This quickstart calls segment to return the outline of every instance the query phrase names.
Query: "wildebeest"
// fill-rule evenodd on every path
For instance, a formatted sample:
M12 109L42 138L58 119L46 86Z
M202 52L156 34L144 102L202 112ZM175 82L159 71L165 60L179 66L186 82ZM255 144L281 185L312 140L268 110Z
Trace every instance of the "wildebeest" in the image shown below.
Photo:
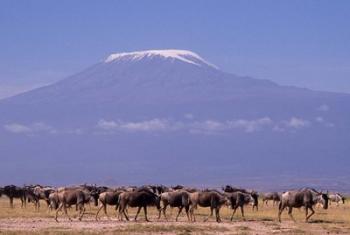
M25 192L25 196L26 200L30 203L33 203L34 205L35 210L39 210L39 199L36 194L35 195L33 188L34 190L34 186L24 186L23 188Z
M72 205L76 205L78 210L79 210L79 217L78 215L79 220L81 220L84 214L85 210L84 204L89 202L91 198L91 197L90 193L79 188L63 188L51 194L50 193L50 198L55 202L56 212L55 219L58 223L57 216L58 218L58 213L63 207L64 214L68 217L70 221L72 221L67 212L67 207L71 206ZM57 206L58 203L58 208Z
M259 201L258 200L259 196L258 192L254 191L255 190L250 190L239 188L233 187L229 185L226 185L226 186L222 188L224 192L238 192L251 194L252 198L253 196L254 201L252 205L253 210L254 212L254 209L258 210L258 205Z
M50 203L49 200L49 195L55 191L55 189L51 187L47 186L42 186L38 185L33 188L33 192L36 196L38 199L38 207L40 207L40 200L44 200L46 203L48 207Z
M280 199L281 195L277 192L270 192L262 194L262 198L263 204L268 205L268 201L272 201L273 202L273 206L280 201Z
M142 207L144 209L145 219L148 223L149 221L147 215L147 206L156 206L157 209L160 210L160 197L156 194L149 190L144 189L140 189L132 192L124 192L119 195L119 215L122 221L123 217L123 214L128 221L130 219L129 218L126 212L126 210L127 206L134 207L138 207L138 210L135 216L135 221L136 221Z
M166 209L168 205L171 207L176 207L179 209L176 217L176 221L177 221L180 214L184 207L189 222L190 220L189 214L190 200L190 196L189 192L183 190L179 190L177 191L169 192L165 192L160 195L161 202L163 203L163 208L159 211L159 215L158 219L160 219L161 215L161 211L163 211L163 215L167 221L166 213Z
M279 206L278 219L280 223L281 221L281 215L284 209L288 207L288 213L294 222L295 220L293 216L292 213L293 208L298 208L305 207L305 220L307 223L309 219L315 212L313 206L317 203L323 204L322 205L324 209L328 209L328 198L327 194L320 192L317 191L313 189L305 188L306 189L288 191L283 193L281 197L281 202L280 200ZM312 210L310 214L308 214L308 209Z
M233 212L231 218L231 222L232 220L237 208L240 207L243 220L245 220L244 211L244 205L251 203L254 203L254 199L251 194L247 193L238 192L235 192L231 193L225 193L226 196L230 202L231 207L233 210Z
M16 186L14 185L7 185L1 189L0 195L4 195L8 197L10 201L10 207L13 208L13 199L15 198L19 198L21 201L21 207L26 207L26 192L25 188Z
M107 212L107 205L111 205L115 206L116 211L117 210L119 206L119 195L126 191L122 191L118 190L116 191L106 191L99 194L99 201L101 204L96 214L95 219L98 220L98 215L102 208L103 208L105 214L109 219Z
M164 192L169 191L168 188L162 185L144 185L142 186L134 189L137 190L141 190L146 189L158 195L162 194Z
M331 202L335 202L338 207L339 205L339 203L342 202L342 204L345 204L345 197L339 193L330 193L328 194L329 198L329 204L331 204Z
M195 193L190 193L190 198L191 204L190 209L191 221L195 221L194 209L198 207L196 206L198 205L202 207L210 207L210 212L209 216L203 221L207 221L213 214L214 209L215 211L216 221L221 223L220 212L221 206L229 202L225 195L215 190L203 190L205 191L193 192Z

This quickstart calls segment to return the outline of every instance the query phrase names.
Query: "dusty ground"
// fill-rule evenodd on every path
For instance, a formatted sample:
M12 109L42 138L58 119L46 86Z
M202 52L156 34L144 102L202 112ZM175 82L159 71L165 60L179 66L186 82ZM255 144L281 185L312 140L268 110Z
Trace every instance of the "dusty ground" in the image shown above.
M170 216L169 222L165 221L163 217L160 221L156 219L156 211L151 209L149 213L149 217L153 222L145 222L142 211L137 222L132 221L128 222L121 222L116 219L115 212L112 207L108 208L108 212L112 219L110 220L101 213L100 221L96 222L94 216L96 209L94 206L87 206L87 213L80 223L75 217L76 213L74 209L70 209L68 213L73 216L73 222L69 222L67 218L62 215L59 218L59 224L53 220L54 212L48 212L43 203L39 212L36 213L32 205L28 205L26 209L21 209L19 203L15 203L15 209L9 208L8 198L0 198L0 234L73 234L77 233L82 234L95 234L99 233L110 234L282 234L350 234L350 205L348 204L338 206L332 205L329 210L317 209L316 215L312 218L310 223L304 223L304 210L295 210L294 213L297 223L292 222L288 217L285 212L282 223L277 222L276 218L277 212L277 207L267 206L264 207L260 206L259 212L252 212L251 206L246 208L246 215L247 221L242 221L240 213L235 216L233 222L228 221L232 212L227 208L222 208L221 215L223 222L219 224L215 222L213 218L207 222L202 222L209 210L203 207L196 212L198 222L194 223L189 223L184 215L181 216L179 222L174 222L175 209L167 211ZM135 210L131 209L128 211L131 216L135 215Z

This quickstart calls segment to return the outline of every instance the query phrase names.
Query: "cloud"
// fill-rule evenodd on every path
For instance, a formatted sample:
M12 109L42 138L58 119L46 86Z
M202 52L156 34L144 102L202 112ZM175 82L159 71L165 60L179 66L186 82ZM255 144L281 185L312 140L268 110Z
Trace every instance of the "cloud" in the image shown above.
M310 126L312 124L308 121L300 118L294 117L292 117L289 121L285 121L285 125L288 127L292 128L296 128L297 129Z
M260 130L267 126L272 125L273 121L267 117L262 118L250 120L241 119L237 120L223 121L214 120L192 121L189 120L185 121L175 121L167 119L159 119L159 118L137 122L127 122L119 120L115 121L108 121L101 119L97 124L97 128L107 131L129 131L134 132L141 131L145 132L158 131L187 131L191 133L205 133L209 134L226 132L231 131L235 129L240 129L246 132L252 132Z
M265 117L260 119L250 120L240 119L236 121L229 121L228 123L230 127L235 128L241 128L245 130L247 133L257 131L259 130L266 126L272 125L273 123L273 122L269 117Z
M227 129L229 129L228 128L225 123L224 123L217 121L209 120L205 120L207 121L199 121L189 124L189 127L193 130L191 131L196 130L213 131L223 131Z
M315 121L321 123L325 122L324 121L323 117L318 116L318 117L315 118Z
M15 133L27 133L31 132L31 129L29 127L19 124L15 123L11 123L13 124L8 124L4 126L4 129L10 132Z
M330 110L330 107L328 105L324 104L320 106L316 109L320 111L326 112Z
M38 122L34 123L27 125L16 123L12 123L4 125L4 129L9 132L17 134L21 134L22 133L27 134L31 134L40 132L44 132L48 133L53 134L57 132L54 128L42 122Z
M105 130L115 130L136 131L142 131L146 132L153 131L164 131L171 130L179 128L179 124L175 123L171 123L171 122L165 119L154 119L145 121L137 122L124 122L120 120L116 121L107 121L103 119L98 122L97 126Z
M318 122L318 123L323 125L327 127L332 127L336 126L334 124L327 121L323 118L323 117L319 116L315 118L315 121Z

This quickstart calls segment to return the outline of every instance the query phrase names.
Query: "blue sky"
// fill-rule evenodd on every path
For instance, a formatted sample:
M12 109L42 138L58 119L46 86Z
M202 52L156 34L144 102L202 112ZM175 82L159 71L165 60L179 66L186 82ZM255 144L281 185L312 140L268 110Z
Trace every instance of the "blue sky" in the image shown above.
M237 74L273 80L278 83L331 91L350 92L350 1L310 1L306 0L284 1L166 1L159 0L149 1L24 1L2 0L0 6L0 98L27 89L54 82L102 60L110 53L150 49L186 49L194 51L223 70Z

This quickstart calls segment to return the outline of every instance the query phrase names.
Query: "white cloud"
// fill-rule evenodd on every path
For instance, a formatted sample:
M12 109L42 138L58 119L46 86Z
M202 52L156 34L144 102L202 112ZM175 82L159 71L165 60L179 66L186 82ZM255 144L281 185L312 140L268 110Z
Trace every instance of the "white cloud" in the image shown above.
M31 129L28 127L20 124L14 123L10 124L8 124L4 126L5 130L6 130L13 133L27 133L31 132Z
M183 130L188 131L191 133L216 133L228 131L235 129L241 129L247 132L252 132L257 131L261 129L266 126L270 125L274 122L270 118L266 117L258 119L252 120L247 120L243 119L227 121L208 120L200 121L189 121L185 122L179 121L176 122L171 120L165 119L159 119L159 118L137 122L127 122L119 120L115 121L109 121L102 119L97 123L97 127L104 130L109 131L144 131L174 131Z
M324 122L324 118L319 116L315 118L316 122L323 123Z
M235 128L241 128L245 130L247 132L252 132L257 131L264 127L264 126L268 126L272 124L273 122L269 117L265 117L263 118L252 120L246 120L242 119L234 121L229 121L228 123L230 127Z
M307 127L312 124L308 121L300 118L294 117L293 116L290 120L285 122L285 124L287 127L294 128L298 128L296 129L300 128Z
M201 121L195 122L189 125L192 131L196 131L194 130L201 131L223 131L228 129L228 128L226 124L227 123L223 123L218 121L208 120L205 121Z
M269 117L262 117L264 118L252 119L241 119L221 121L209 119L210 120L195 121L191 119L184 121L175 121L168 119L162 119L158 118L136 122L128 122L119 120L115 121L107 121L103 119L100 120L97 125L98 128L107 131L127 131L136 132L140 131L144 132L169 131L187 131L190 133L214 134L227 133L231 131L240 130L249 133L255 132L263 130L268 130L281 132L289 130L293 130L300 129L311 126L312 122L298 117L292 117L288 120L274 121ZM326 127L334 125L326 122L322 117L316 117L315 122L323 123Z
M317 122L324 125L324 126L328 127L332 127L336 126L334 124L327 121L322 117L319 116L315 118L316 122Z
M165 119L154 119L145 121L137 122L124 122L120 120L116 121L107 121L102 119L98 122L97 126L105 130L115 130L136 131L160 131L173 130L179 128L180 124L178 123L172 123L169 121Z
M326 112L330 110L330 107L328 105L324 104L320 106L319 106L317 110L321 111Z
M54 128L42 122L37 122L35 123L34 123L27 125L17 123L13 123L4 125L4 129L12 133L19 134L23 133L26 134L31 134L39 132L44 132L48 133L53 134L57 132Z

